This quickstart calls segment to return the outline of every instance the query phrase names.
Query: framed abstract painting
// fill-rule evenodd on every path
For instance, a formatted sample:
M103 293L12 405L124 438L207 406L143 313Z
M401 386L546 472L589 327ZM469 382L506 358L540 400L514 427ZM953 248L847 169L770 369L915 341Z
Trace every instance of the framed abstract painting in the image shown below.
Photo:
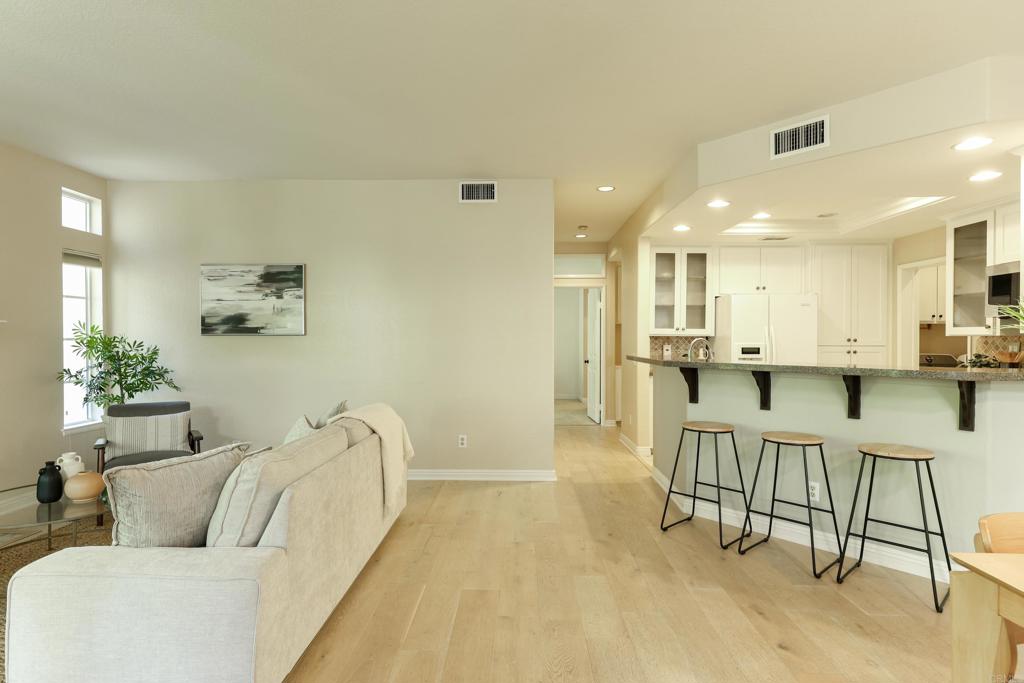
M201 335L301 336L305 334L305 264L202 264L201 269Z

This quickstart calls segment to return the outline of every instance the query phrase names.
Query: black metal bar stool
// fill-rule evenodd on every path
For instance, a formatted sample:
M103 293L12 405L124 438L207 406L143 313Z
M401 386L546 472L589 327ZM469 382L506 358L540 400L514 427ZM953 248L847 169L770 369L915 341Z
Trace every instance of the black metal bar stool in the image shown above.
M741 539L738 550L741 555L770 539L775 518L809 527L812 572L815 578L819 578L840 560L841 552L840 537L823 448L824 439L816 435L796 432L776 431L762 432L762 444L752 486L750 505L745 519L741 537L750 535L747 531L748 523L752 532L752 524L751 513L769 517L768 533L760 540L745 548ZM806 501L802 503L778 498L776 493L777 489L781 445L801 447L805 480L804 488ZM840 556L819 571L817 569L814 535L813 511L829 514L832 518L836 539L836 546L840 551ZM776 444L774 476L770 511L766 513L753 509L754 497L766 446L770 443ZM819 451L829 504L829 509L813 506L810 495L810 481L807 448L816 446ZM808 518L804 521L777 514L774 507L777 502L792 506L806 508Z
M935 454L930 450L906 445L886 443L865 443L857 446L862 457L847 530L840 559L837 581L841 584L848 575L862 564L865 544L868 540L895 546L927 554L935 610L941 613L949 594L948 588L943 599L939 600L932 556L931 536L936 535L941 539L947 569L951 570L950 559L930 464ZM876 465L879 459L914 463L921 509L923 528L916 527L870 517L870 509ZM867 535L868 522L924 533L925 549ZM868 491L861 533L851 532L865 465L868 456L872 459ZM921 470L922 461L926 468L939 530L935 532L929 529ZM861 544L857 562L843 573L850 536L861 538Z
M661 524L662 531L692 519L694 515L697 500L714 503L718 506L719 545L723 550L737 542L739 538L733 540L728 543L724 542L722 518L721 495L722 490L738 493L742 496L744 506L746 510L747 500L734 433L734 426L726 423L702 421L689 421L683 423L673 471L669 484ZM674 484L685 435L688 431L697 434L697 444L692 492L675 491ZM718 436L727 433L731 437L740 485L739 489L721 485L719 461ZM712 483L699 481L699 469L701 446L701 436L708 433L714 436L715 468L716 481ZM693 505L689 515L669 525L665 524L669 503L673 494L693 499ZM714 488L716 492L716 499L698 495L697 490L698 485Z

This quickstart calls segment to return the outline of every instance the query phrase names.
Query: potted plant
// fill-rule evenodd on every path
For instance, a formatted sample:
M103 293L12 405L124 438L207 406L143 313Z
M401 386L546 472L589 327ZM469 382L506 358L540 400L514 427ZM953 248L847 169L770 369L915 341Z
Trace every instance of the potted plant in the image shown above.
M84 401L104 409L111 405L125 403L141 393L154 390L165 386L180 392L180 388L173 380L171 370L159 364L159 349L155 346L144 346L142 342L130 340L122 335L108 336L96 325L87 327L82 323L77 323L73 332L73 351L86 361L86 368L78 370L63 369L58 377L59 381L86 389Z

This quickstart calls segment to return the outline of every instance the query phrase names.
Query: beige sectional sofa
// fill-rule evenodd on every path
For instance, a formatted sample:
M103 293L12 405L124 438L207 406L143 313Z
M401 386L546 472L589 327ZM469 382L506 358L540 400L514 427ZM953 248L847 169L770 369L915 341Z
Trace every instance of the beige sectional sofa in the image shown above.
M353 429L337 422L280 449L308 459L313 452L317 465L284 489L255 547L154 548L86 547L65 549L23 568L12 579L8 590L6 682L10 683L49 683L60 680L79 680L160 683L277 683L287 675L385 536L406 503L405 475L396 498L385 509L380 438L363 425ZM332 446L337 452L323 457Z

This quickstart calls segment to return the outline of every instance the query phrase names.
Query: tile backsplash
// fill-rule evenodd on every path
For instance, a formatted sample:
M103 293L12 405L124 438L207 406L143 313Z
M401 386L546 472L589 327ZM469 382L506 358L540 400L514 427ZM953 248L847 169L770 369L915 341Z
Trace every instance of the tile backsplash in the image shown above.
M1010 345L1014 343L1021 345L1024 341L1020 335L1002 335L998 336L982 336L974 337L974 352L989 355L993 355L998 352L1006 352L1010 351ZM1024 347L1024 346L1018 346L1018 350Z
M650 336L650 357L656 359L663 359L663 346L667 344L671 345L672 349L672 360L678 360L683 359L687 352L690 343L695 339L700 337L674 336Z

